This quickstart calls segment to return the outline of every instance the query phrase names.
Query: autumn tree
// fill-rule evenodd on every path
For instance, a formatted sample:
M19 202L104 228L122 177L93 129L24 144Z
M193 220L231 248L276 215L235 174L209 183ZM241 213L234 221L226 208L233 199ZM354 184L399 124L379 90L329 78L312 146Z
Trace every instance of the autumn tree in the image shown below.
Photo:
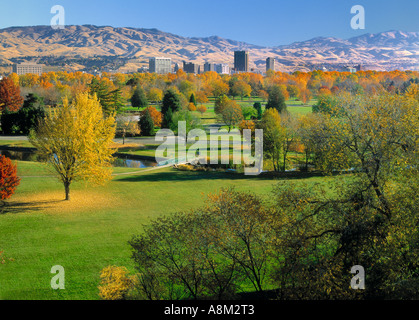
M197 110L195 104L191 102L188 104L188 110L191 111L196 111Z
M148 111L153 121L153 123L155 127L161 127L162 123L163 117L162 113L152 106L149 106L140 112L140 117L144 115Z
M244 119L241 107L234 101L230 101L230 103L224 108L222 110L219 116L219 121L225 124L228 128L228 132L230 132L233 127L237 125Z
M104 300L123 300L127 298L128 293L134 285L135 281L135 277L129 275L128 271L125 267L109 266L102 269L100 276L101 282L98 288L99 290L99 296Z
M160 102L163 98L163 92L161 89L157 88L150 88L150 89L147 95L147 99L152 102Z
M222 95L218 97L217 97L214 104L214 112L217 114L221 114L222 110L226 107L231 103L231 99L229 99L226 95Z
M39 126L29 137L30 141L37 149L39 154L52 166L65 188L65 199L70 201L70 186L73 181L84 180L95 183L102 183L110 179L112 171L111 164L113 151L110 146L115 135L115 118L111 115L104 119L101 105L96 96L92 96L87 93L79 93L71 103L65 97L62 107L53 110L41 121Z
M345 98L340 104L343 111L338 117L327 114L316 114L322 121L311 124L319 128L311 133L318 136L317 142L322 144L313 147L329 154L318 159L318 167L327 174L351 168L352 175L339 177L333 184L334 193L331 197L323 186L305 187L292 183L283 183L275 190L276 210L272 221L278 260L276 265L278 282L284 284L291 278L293 291L296 296L312 299L332 298L343 299L417 296L417 279L416 275L419 248L417 241L419 235L416 226L418 219L418 199L416 195L419 189L418 180L418 104L415 100L395 95ZM347 272L355 265L363 265L367 276L366 290L351 290L347 284ZM317 250L326 246L329 250Z
M11 78L6 77L0 81L0 111L7 110L11 111L15 111L19 110L23 103L23 99L20 94L20 90L19 86L15 84Z
M207 110L206 106L202 105L201 105L197 108L197 112L198 110L201 114L202 116Z
M312 95L310 91L311 90L306 89L302 89L299 94L298 99L304 103L302 104L305 104L311 100Z
M8 158L6 156L0 155L0 199L4 204L4 200L9 199L14 193L16 189L20 182L20 178L17 175L17 166Z
M196 94L196 100L198 104L199 102L202 106L203 103L205 103L209 102L209 100L206 94L202 91L198 91Z
M242 80L238 80L237 82L236 80L230 89L232 97L236 96L240 96L243 101L243 97L247 97L250 96L252 90L251 86L244 81Z
M127 135L130 136L135 136L140 134L141 132L138 122L138 121L134 120L133 117L127 114L121 114L116 117L116 133L117 135L122 137L123 141L123 144L125 144L125 138Z

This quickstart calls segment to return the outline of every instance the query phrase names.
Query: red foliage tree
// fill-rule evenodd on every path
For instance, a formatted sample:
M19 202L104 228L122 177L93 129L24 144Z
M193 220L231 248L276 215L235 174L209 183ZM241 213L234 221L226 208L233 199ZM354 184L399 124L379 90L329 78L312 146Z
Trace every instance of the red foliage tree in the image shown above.
M13 164L11 160L1 154L0 159L0 198L2 201L7 199L11 197L14 193L16 188L20 183L20 179L17 175L17 166Z
M23 99L20 94L20 89L18 85L17 87L11 78L7 77L0 81L0 111L6 110L6 108L10 111L18 111L23 103Z

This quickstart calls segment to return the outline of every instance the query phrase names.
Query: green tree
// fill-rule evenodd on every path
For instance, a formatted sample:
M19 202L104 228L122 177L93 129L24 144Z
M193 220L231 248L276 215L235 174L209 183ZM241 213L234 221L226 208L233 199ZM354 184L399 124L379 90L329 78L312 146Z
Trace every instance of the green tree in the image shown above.
M280 171L282 167L281 163L285 138L285 131L281 124L281 117L276 109L267 109L263 115L261 122L259 124L259 128L263 130L263 137L264 157L267 159L272 161L272 164L275 171Z
M263 114L262 107L261 103L259 102L255 102L253 106L254 110L255 109L257 113L257 119L259 120L261 119Z
M7 110L4 111L1 116L1 120L2 130L4 134L22 134L27 135L33 127L35 128L39 120L45 117L45 113L43 105L43 99L35 94L29 93L26 98L21 109L16 112L12 112Z
M141 86L137 86L130 100L131 104L134 108L138 108L138 109L147 107L149 103L146 96L144 91L142 87Z
M168 90L167 90L163 98L163 101L161 111L164 116L170 108L173 114L175 112L180 110L181 108L181 102L179 96L174 90L170 89Z
M275 109L280 113L284 111L286 111L287 105L286 107L285 99L282 93L281 88L277 85L273 85L269 91L269 96L268 101L266 105L266 109L271 109L271 108Z

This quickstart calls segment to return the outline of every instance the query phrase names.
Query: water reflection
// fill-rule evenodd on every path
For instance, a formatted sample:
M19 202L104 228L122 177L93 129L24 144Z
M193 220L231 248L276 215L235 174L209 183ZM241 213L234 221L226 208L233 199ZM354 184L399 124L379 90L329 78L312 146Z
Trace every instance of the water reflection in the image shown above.
M157 166L157 163L152 161L147 160L131 159L128 157L124 158L115 158L113 165L115 167L138 168L144 168L153 167ZM32 152L18 151L4 150L0 150L0 155L3 155L13 160L28 161L33 161L38 162L43 159L37 154Z

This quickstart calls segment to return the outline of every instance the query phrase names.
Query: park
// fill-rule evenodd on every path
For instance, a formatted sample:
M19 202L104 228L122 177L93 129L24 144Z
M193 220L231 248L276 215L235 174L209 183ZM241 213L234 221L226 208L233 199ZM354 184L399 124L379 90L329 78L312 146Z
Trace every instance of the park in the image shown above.
M42 116L44 127L38 126L27 135L18 132L0 137L0 151L35 149L45 158L12 159L19 182L0 212L0 299L83 299L167 299L236 298L256 292L260 297L300 299L306 297L346 299L375 297L410 289L391 287L401 273L407 283L414 285L415 245L417 213L415 191L417 187L417 85L410 73L404 73L399 92L365 93L371 89L368 80L373 77L393 78L394 74L383 72L376 76L365 72L358 75L364 87L355 82L352 74L311 72L307 74L286 75L278 72L265 79L246 73L224 79L211 73L197 76L182 74L163 76L138 74L130 79L125 75L86 79L86 75L60 75L62 82L44 88L29 77L33 84L21 89L45 95L43 100L52 99L47 90L62 90L62 83L67 83L68 100L49 102ZM264 171L257 175L245 175L245 166L233 162L234 146L217 147L219 152L229 156L229 161L211 166L205 164L161 165L118 166L112 163L114 154L140 159L154 158L159 147L154 135L159 128L166 128L178 135L178 123L186 122L186 131L224 129L226 135L262 129L264 137ZM350 278L349 267L360 264L364 260L366 271L378 276L371 291L362 292L347 289ZM62 265L65 271L65 290L51 290L51 266ZM155 76L173 84L157 98L149 95L157 82ZM104 270L121 274L122 289L108 279ZM239 93L229 92L229 82L241 81L245 91ZM160 254L168 248L164 243L175 246L171 259ZM68 160L80 168L78 176L64 163ZM72 90L81 87L77 77L86 82L84 94ZM323 283L336 286L331 294ZM77 130L57 130L72 126L77 126ZM173 157L180 158L182 151L176 150ZM193 143L184 143L185 150L193 147ZM106 169L105 173L95 167L99 164ZM369 251L371 240L377 250ZM395 280L390 285L383 278ZM384 254L394 260L381 259ZM51 145L56 136L59 144ZM117 123L120 114L125 121Z

